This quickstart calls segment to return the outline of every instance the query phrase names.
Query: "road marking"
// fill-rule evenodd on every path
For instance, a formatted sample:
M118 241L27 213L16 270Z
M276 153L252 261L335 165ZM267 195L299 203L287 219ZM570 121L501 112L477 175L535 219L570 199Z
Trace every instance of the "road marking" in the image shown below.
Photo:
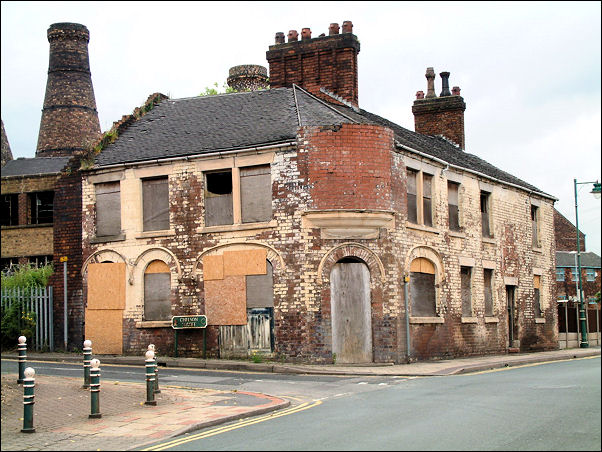
M589 359L600 358L600 354L595 356L591 356L576 358L571 358L559 360L552 360L513 366L510 366L497 369L492 369L481 371L472 372L463 374L455 375L458 376L463 376L483 374L488 373L499 372L519 368L530 367L547 364L562 362L567 362L571 361Z
M184 438L177 439L141 450L146 451L160 451L196 440L202 439L230 431L283 416L293 414L312 408L321 404L321 400L317 400L312 403L306 402L300 405L277 412L259 417L246 420L242 420L234 424L216 428Z

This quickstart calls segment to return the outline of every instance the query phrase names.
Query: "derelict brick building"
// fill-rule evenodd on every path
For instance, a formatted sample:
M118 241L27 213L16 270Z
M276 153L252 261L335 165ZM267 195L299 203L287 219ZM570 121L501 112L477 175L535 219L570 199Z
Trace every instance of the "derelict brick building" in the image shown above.
M174 352L174 333L169 319L175 315L207 314L206 349L208 356L246 356L255 351L287 359L320 362L390 362L524 350L557 348L557 317L554 295L554 248L553 197L465 151L463 113L466 106L456 86L452 93L445 89L449 74L443 72L444 88L439 97L434 92L434 70L427 71L428 95L419 92L413 107L417 133L360 109L357 80L360 45L348 21L340 34L338 24L332 24L327 35L311 38L311 31L280 33L267 52L271 89L213 96L163 100L136 120L119 129L117 139L97 154L83 181L83 267L86 338L93 339L96 353L142 353L152 341L163 355ZM204 352L201 330L186 330L179 338L179 353L198 357Z

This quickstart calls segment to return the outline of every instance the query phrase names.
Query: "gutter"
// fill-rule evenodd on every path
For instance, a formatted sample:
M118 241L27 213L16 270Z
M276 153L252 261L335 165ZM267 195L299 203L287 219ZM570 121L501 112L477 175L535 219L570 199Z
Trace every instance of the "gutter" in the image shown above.
M529 194L535 194L554 201L558 201L559 199L553 196L541 192L535 191L519 185L504 181L477 171L472 170L452 164L448 162L433 156L424 153L402 144L395 139L395 145L399 147L428 159L458 170L467 172L486 179L491 180L497 183L519 189L525 191Z
M95 166L86 171L100 170L119 168L124 168L132 166L168 163L176 161L187 160L207 157L207 158L219 156L220 157L240 153L255 152L259 153L259 152L291 146L295 146L297 141L290 141L281 143L263 146L257 146L249 148L244 148L235 150L223 151L217 151L200 154L196 154L170 158L147 160L132 162L127 162L103 166Z

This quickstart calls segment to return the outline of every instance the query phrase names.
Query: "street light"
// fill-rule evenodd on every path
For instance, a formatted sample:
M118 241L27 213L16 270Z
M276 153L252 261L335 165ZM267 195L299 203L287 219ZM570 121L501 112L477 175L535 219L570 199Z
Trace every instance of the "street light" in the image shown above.
M577 185L588 184L593 184L593 188L591 192L596 199L600 199L602 190L601 185L597 180L594 182L577 182L577 179L574 179L575 210L576 222L577 250L577 266L579 301L579 317L582 340L581 338L580 348L589 348L585 308L583 297L582 285L581 266L580 239L579 233L578 216Z

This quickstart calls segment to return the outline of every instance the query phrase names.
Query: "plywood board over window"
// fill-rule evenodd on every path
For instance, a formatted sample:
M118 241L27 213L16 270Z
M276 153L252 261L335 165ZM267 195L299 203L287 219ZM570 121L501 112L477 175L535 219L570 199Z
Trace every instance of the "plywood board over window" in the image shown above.
M168 177L155 178L142 180L143 210L143 231L169 230L169 202Z
M205 313L209 325L246 325L247 321L245 276L227 276L222 280L205 281L204 285L205 289Z
M266 268L267 250L262 248L262 249L241 250L231 251L224 251L223 255L224 263L224 275L228 276L241 275L266 275Z
M121 217L120 182L99 183L95 185L96 199L96 236L107 236L116 235L121 233Z
M271 174L269 165L263 165L259 166L247 167L240 168L240 181L242 220L243 223L259 222L270 221L272 217L272 195Z

